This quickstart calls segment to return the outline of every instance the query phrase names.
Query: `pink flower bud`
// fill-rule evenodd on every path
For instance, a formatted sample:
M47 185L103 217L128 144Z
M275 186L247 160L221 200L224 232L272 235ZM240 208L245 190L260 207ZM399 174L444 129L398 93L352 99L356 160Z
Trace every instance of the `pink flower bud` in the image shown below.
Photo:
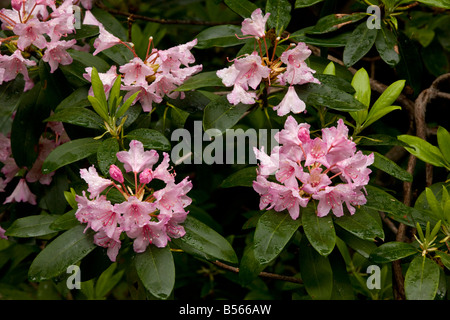
M124 178L122 173L120 169L115 165L111 165L109 171L109 173L112 178L120 183L122 183L124 182Z
M140 182L140 183L147 184L153 179L153 173L151 169L147 168L141 172L139 176Z

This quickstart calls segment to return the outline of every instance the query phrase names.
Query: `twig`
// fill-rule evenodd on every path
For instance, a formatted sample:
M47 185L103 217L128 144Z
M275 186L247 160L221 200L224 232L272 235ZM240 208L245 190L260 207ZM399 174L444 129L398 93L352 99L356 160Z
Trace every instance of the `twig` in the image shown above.
M260 272L258 276L277 280L301 284L303 284L303 282L301 279L294 277L281 275L272 273L264 272ZM212 263L226 270L231 271L235 273L239 273L239 268L228 265L219 261L214 261Z
M118 15L126 17L131 17L135 20L140 20L162 24L190 25L201 25L208 26L227 25L231 24L232 25L239 25L242 23L237 21L221 22L206 21L190 20L168 19L153 18L141 15L128 12L124 12L113 8L109 8L100 2L96 2L96 5L100 8L114 15Z

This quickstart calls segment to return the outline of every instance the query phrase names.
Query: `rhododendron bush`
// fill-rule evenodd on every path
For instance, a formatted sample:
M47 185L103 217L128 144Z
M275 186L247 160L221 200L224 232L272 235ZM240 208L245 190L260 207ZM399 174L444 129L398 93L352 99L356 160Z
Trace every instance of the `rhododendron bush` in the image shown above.
M450 139L448 118L441 115L449 98L450 71L448 33L450 6L444 1L356 1L220 0L176 1L14 0L1 2L0 21L0 299L161 299L180 300L243 299L287 300L446 299L450 261L450 203L448 175L450 168Z

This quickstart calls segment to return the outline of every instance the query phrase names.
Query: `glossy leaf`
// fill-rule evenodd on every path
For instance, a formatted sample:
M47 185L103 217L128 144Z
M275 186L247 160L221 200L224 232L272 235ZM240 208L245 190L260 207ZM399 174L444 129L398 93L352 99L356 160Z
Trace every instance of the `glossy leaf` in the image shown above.
M267 28L274 28L276 35L280 36L289 23L291 18L291 14L290 13L292 8L290 2L287 0L267 0L265 12L269 12L270 14L267 23Z
M254 250L254 246L253 241L245 247L243 255L240 261L239 270L239 280L242 285L247 285L251 283L259 274L265 268L266 264L261 264L255 256Z
M223 96L211 101L205 108L203 118L203 127L205 131L209 129L217 129L223 132L230 128L234 126L251 106L241 103L235 106L229 103L226 96Z
M296 0L295 4L295 8L302 8L311 6L318 3L322 2L324 0Z
M44 162L42 166L42 173L47 174L60 168L64 166L85 158L91 155L96 153L98 149L102 142L91 138L83 138L81 139L73 140L63 144L54 149L48 156Z
M21 237L38 237L56 232L49 227L56 219L59 216L51 215L34 215L15 220L12 224L7 230L5 234L6 236Z
M397 138L410 146L405 148L406 150L418 158L423 161L431 164L438 167L444 167L447 165L440 150L435 146L424 140L418 137L409 135L401 135Z
M254 186L253 185L253 181L256 181L256 167L247 167L236 172L224 179L220 186L223 188L227 188L239 186L250 187Z
M85 108L73 107L67 107L69 108L64 108L50 116L50 117L44 120L45 122L54 121L58 121L72 124L87 128L97 129L101 130L105 128L103 128L103 122L102 118L95 113L90 110Z
M175 267L172 254L169 247L159 248L153 245L149 245L145 252L136 254L135 263L136 270L139 277L147 290L154 296L160 299L167 299L170 295L173 289L175 282Z
M28 275L31 281L40 281L53 278L59 275L67 270L67 267L78 262L90 252L97 247L93 242L93 232L90 230L84 232L86 226L79 225L63 233L45 247L37 256L31 264Z
M186 232L185 236L178 239L172 239L172 243L184 251L197 257L212 261L219 260L231 263L237 263L237 257L230 243L218 233L205 224L194 218L188 215L183 225Z
M307 238L316 251L323 256L329 255L332 251L335 245L336 239L336 235L333 220L330 214L324 217L318 217L314 209L310 208L306 208L302 210L302 219L303 229Z
M429 6L441 8L446 9L450 9L450 1L448 0L419 0L420 3L425 4Z
M402 181L411 182L412 182L413 178L411 174L391 160L377 152L373 152L375 156L374 159L373 167L377 168L381 170Z
M438 146L442 154L444 159L449 165L450 167L450 133L443 127L439 126L437 133Z
M216 71L211 71L207 72L203 72L193 76L185 81L185 82L173 91L188 91L201 88L208 87L213 87L217 86L222 87L224 86L221 79L216 75Z
M119 144L115 138L110 138L103 141L98 149L97 154L98 165L102 173L106 176L109 172L109 167L116 162L117 158L116 155L119 150Z
M373 217L368 213L364 207L356 208L356 212L352 215L345 215L341 217L336 218L334 222L344 229L362 239L367 240L374 240L377 238L384 240L384 233L383 229Z
M367 109L356 112L351 112L350 114L357 124L361 125L366 119L371 99L371 92L370 79L367 72L364 68L360 68L355 74L352 80L351 84L355 90L354 98L359 101L366 106Z
M328 33L339 29L344 26L358 21L368 16L366 13L354 13L352 14L331 14L324 17L320 18L316 24L312 29L307 32L313 34L319 34Z
M278 212L271 210L266 212L259 218L254 235L254 250L255 258L262 264L268 263L275 259L281 252L287 244L295 232L297 231L301 224L301 219L293 220L287 212Z
M375 45L377 50L384 62L386 62L389 66L394 67L400 60L399 51L397 41L397 39L392 31L388 29L384 23L381 23L381 29L379 29L375 42Z
M424 256L419 256L414 258L407 270L405 278L405 295L408 300L433 300L435 297L439 286L440 270L439 266L435 262Z
M227 47L239 45L244 44L244 40L240 40L235 36L242 34L239 26L229 25L222 25L220 26L214 26L204 30L197 35L196 37L198 41L196 48L200 49L204 49L214 47Z
M89 90L89 86L82 86L84 87L80 87L75 90L68 96L62 101L59 103L54 112L58 112L65 108L69 108L82 107L90 106L90 102L87 98Z
M243 18L248 18L250 17L252 12L258 8L255 4L247 0L224 0L225 4L232 10Z
M345 65L349 67L353 65L366 55L372 47L375 42L377 35L377 29L375 28L371 29L367 27L366 23L360 23L354 30L349 38L344 50L343 57L343 61Z
M376 263L385 263L390 262L404 258L419 253L417 249L410 244L402 242L398 242L392 241L381 245L377 249L373 250L370 256L370 260Z
M68 230L80 224L78 220L75 215L77 208L75 208L56 218L49 227L51 229L54 231L59 231Z
M303 237L300 244L299 268L306 290L313 300L330 300L333 288L333 272L328 258L319 254L308 241L305 237Z
M127 134L126 137L131 140L138 140L142 142L145 148L165 151L170 150L171 147L170 142L165 136L158 131L151 129L144 128L140 128L132 131Z

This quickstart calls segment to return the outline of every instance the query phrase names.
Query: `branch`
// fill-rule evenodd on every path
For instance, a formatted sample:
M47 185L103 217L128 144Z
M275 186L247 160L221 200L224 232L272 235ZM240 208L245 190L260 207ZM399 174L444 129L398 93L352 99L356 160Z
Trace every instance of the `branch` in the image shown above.
M124 16L132 20L140 20L162 24L188 25L202 25L207 26L228 25L230 24L235 25L239 25L242 23L237 21L221 22L205 21L191 20L165 19L153 18L141 15L128 12L125 12L105 6L102 2L96 2L96 6L103 10L104 10L114 15Z
M303 284L303 282L301 279L294 277L281 275L265 272L260 272L258 276L262 277L278 280L295 283L299 284ZM239 273L239 268L233 267L219 261L214 261L212 263L226 270L231 271L235 273Z

